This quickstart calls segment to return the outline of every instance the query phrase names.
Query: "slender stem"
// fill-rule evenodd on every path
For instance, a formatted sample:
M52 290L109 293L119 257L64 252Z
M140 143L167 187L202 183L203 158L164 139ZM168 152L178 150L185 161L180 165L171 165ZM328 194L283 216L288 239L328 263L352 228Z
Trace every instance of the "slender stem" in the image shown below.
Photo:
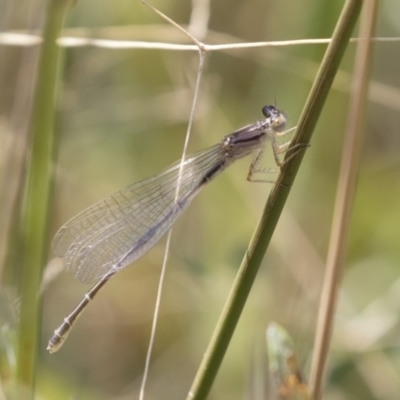
M343 146L341 167L340 171L328 254L317 325L317 330L310 379L311 392L315 400L320 397L323 373L328 353L340 276L344 260L348 232L358 170L360 152L362 144L362 129L367 91L372 48L371 38L373 34L376 17L377 0L365 0L359 35L362 40L358 42L355 63L353 88L351 94L347 124Z
M290 189L303 157L302 152L283 166L282 171L274 188L269 197L260 222L254 234L220 317L208 347L188 395L186 399L206 399L224 356L242 311L271 238L289 193ZM314 128L321 112L347 45L360 11L362 0L347 0L345 4L329 45L299 121L292 145L300 143L308 144ZM291 155L292 151L288 151L287 158Z
M35 369L36 363L40 314L39 299L39 290L45 256L46 232L49 207L49 198L51 186L53 153L54 111L56 99L56 91L60 61L60 49L55 43L61 29L64 17L71 0L51 0L48 5L43 35L44 35L39 62L31 124L31 147L27 167L28 175L25 188L20 230L21 240L21 254L22 268L19 288L21 301L18 346L17 367L17 380L19 391L24 390L23 398L34 398Z

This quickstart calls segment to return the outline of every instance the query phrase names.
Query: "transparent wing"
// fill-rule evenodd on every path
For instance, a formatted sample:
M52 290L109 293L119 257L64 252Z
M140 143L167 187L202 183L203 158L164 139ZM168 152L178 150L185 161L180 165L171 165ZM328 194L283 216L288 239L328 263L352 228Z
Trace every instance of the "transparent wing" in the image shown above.
M55 255L64 258L64 266L67 271L73 273L80 281L87 283L99 280L112 269L119 270L136 260L155 245L187 207L201 188L204 175L224 158L220 150L220 145L216 145L193 155L185 160L182 170L179 161L160 174L132 185L93 205L75 216L59 229L53 240L52 246ZM178 197L176 198L178 183L179 185Z

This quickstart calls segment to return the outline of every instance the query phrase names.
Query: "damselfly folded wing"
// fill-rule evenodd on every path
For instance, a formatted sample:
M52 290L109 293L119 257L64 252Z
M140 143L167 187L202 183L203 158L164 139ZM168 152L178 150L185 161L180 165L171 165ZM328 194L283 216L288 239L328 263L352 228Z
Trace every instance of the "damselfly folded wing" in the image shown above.
M182 166L180 162L176 163L159 175L134 184L95 204L80 213L63 225L55 236L52 244L55 255L64 258L64 266L67 271L72 273L81 281L85 283L97 281L112 269L119 270L136 260L154 246L186 208L201 188L201 183L205 174L224 157L221 153L220 145L216 145L193 155L187 158Z

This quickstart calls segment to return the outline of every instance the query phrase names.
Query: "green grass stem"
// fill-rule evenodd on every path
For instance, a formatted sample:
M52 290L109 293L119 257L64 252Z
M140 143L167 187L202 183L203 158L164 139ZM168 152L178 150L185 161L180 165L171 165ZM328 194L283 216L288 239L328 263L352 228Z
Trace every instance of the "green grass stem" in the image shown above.
M201 400L207 397L220 366L239 319L265 253L280 216L305 152L301 152L283 167L276 184L269 197L260 222L254 234L243 260L208 347L188 395L187 399ZM344 6L333 34L331 43L328 47L298 123L292 146L299 143L308 144L330 90L332 83L350 39L351 34L358 19L363 0L347 0Z
M42 277L42 272L46 254L47 226L49 211L49 201L51 188L54 145L54 126L56 97L60 62L60 48L56 43L67 10L70 4L70 0L51 0L48 5L37 74L30 134L30 150L27 163L27 177L24 194L24 200L20 227L21 243L21 271L19 289L21 303L18 336L17 363L17 398L33 398L40 322L40 297L39 293Z

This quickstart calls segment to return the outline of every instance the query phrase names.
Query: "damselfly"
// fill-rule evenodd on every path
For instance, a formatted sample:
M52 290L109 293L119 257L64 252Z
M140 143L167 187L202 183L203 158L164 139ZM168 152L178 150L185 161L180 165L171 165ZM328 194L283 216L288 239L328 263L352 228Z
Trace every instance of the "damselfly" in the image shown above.
M90 301L112 276L139 258L152 248L171 227L203 187L236 160L255 151L259 152L250 167L248 178L255 172L266 141L271 142L276 163L279 167L283 164L278 157L289 149L289 141L280 145L276 139L292 130L285 131L286 119L283 113L270 104L262 108L265 119L246 126L224 137L220 143L190 156L174 164L158 175L132 185L93 205L80 213L63 225L55 236L52 244L55 255L63 258L66 271L71 272L83 283L97 282L72 312L55 331L46 348L52 353L59 350L77 319Z

